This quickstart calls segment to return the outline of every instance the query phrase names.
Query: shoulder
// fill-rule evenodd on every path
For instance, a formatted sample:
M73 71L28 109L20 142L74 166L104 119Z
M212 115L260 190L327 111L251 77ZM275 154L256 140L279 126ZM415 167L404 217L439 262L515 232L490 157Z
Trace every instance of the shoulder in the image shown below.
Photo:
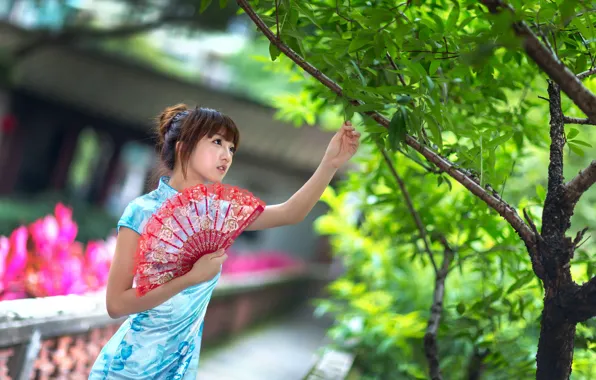
M118 223L118 229L121 227L126 227L131 229L140 234L141 234L145 224L150 217L160 206L163 200L159 198L155 190L136 198L129 203L124 210L122 215Z

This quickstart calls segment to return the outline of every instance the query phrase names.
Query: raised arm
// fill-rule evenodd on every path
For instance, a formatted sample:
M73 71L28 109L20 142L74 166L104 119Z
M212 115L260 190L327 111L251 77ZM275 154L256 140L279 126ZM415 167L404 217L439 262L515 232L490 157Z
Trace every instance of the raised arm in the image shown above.
M357 151L359 144L360 133L354 130L350 122L346 122L342 126L340 130L334 135L329 144L322 160L315 172L307 182L292 196L285 203L267 206L264 211L246 230L259 230L287 225L295 224L300 222L307 216L318 201L338 169L350 159Z

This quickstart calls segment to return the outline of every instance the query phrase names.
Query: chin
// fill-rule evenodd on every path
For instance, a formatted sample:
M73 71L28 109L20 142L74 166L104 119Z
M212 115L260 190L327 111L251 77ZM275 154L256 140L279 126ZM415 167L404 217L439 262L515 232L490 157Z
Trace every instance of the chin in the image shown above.
M214 183L221 183L225 177L225 175L217 175L219 176L214 176L210 178L208 178L209 182Z

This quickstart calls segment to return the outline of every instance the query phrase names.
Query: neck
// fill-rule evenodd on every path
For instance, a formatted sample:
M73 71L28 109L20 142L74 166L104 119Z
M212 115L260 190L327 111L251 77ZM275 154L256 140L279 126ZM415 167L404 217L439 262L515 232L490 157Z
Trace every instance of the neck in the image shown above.
M206 180L197 175L193 173L187 172L186 179L184 176L181 169L176 168L172 174L169 181L169 185L176 190L180 192L187 188L199 185L207 182Z

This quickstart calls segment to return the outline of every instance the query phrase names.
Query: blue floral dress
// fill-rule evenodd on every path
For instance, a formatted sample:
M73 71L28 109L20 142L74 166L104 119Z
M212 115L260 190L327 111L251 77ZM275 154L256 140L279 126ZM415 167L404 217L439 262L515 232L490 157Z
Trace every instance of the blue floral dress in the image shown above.
M213 291L220 276L220 273L211 280L186 289L155 308L129 316L101 351L91 370L89 380L104 379L110 380L127 379L139 380L144 379L196 379L197 375L200 349L205 314ZM118 228L127 227L140 234L149 218L161 205L169 197L176 194L176 190L169 186L167 177L162 177L157 189L132 201L126 208L118 224Z

